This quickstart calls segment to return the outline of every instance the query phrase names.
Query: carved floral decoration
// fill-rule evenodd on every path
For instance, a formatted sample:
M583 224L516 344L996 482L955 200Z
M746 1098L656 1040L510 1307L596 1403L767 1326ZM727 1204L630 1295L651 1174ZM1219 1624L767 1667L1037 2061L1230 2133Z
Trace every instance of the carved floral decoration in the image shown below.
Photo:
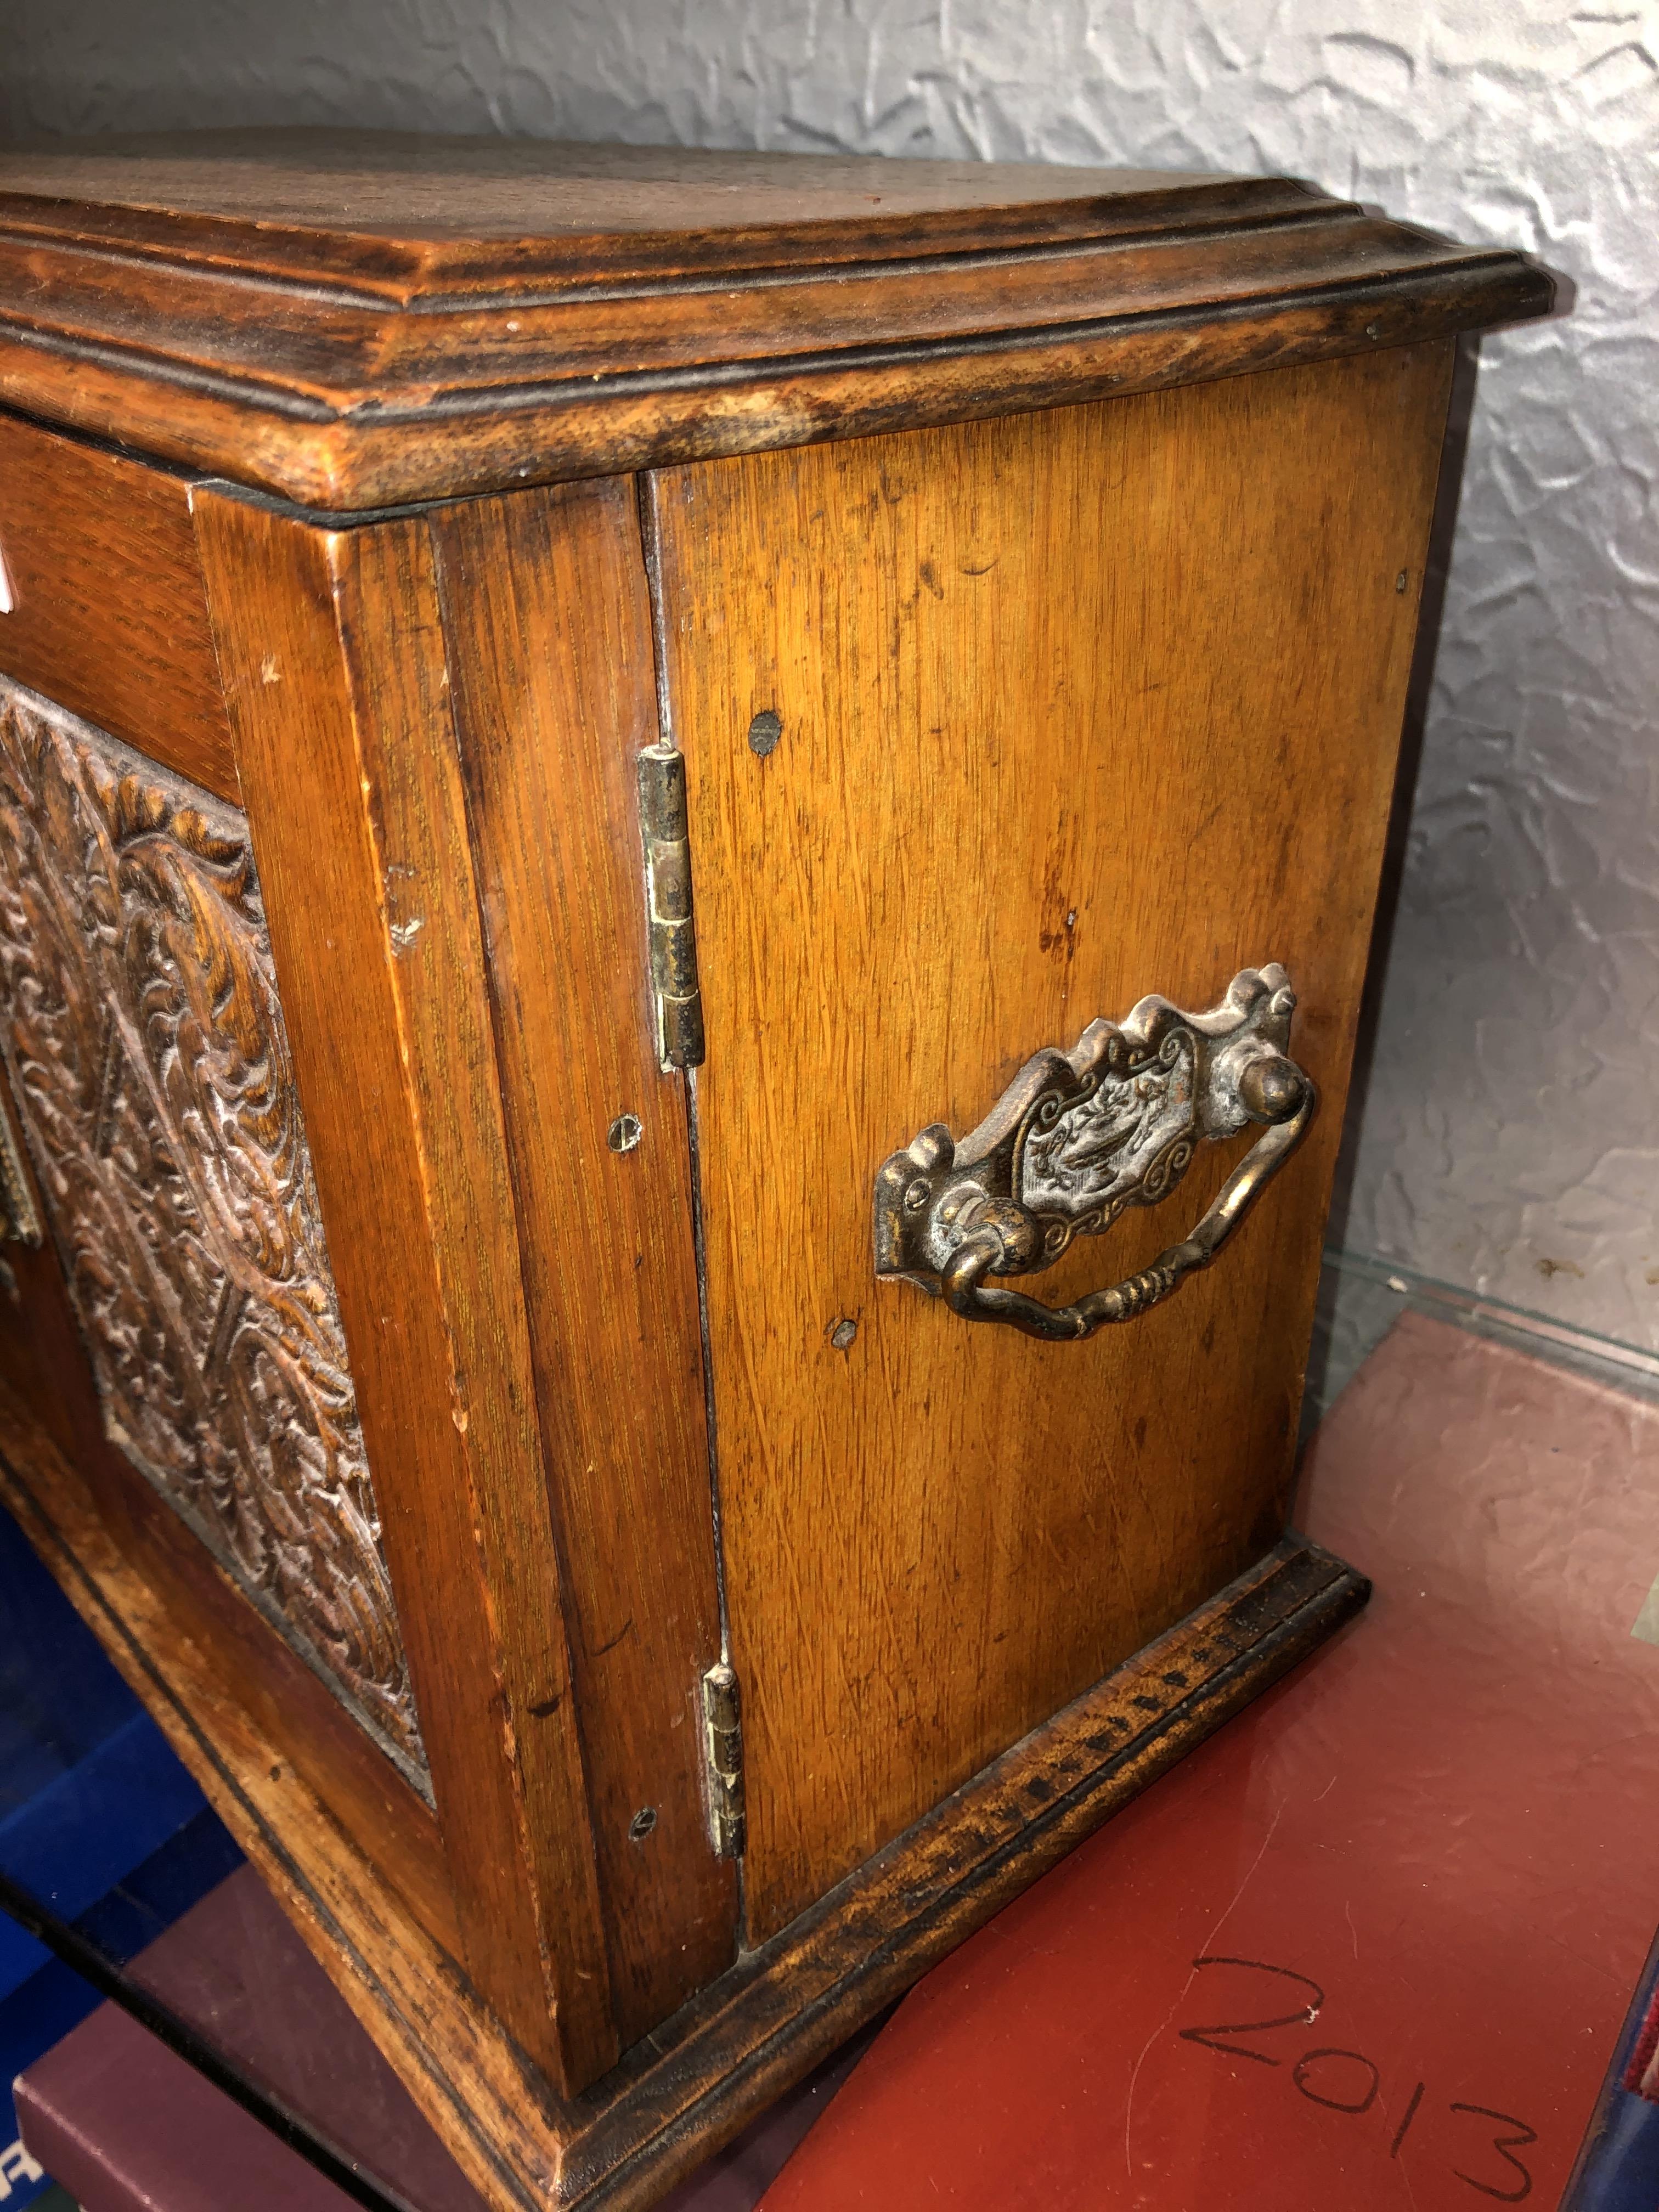
M254 1602L422 1787L426 1771L246 826L239 813L70 714L0 680L0 1041L94 1370L108 1435L185 1520Z

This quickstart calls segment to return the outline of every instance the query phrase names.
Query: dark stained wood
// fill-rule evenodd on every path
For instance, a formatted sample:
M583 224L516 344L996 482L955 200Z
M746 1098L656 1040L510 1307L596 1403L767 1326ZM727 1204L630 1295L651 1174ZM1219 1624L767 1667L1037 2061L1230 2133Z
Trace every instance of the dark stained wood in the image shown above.
M73 1455L82 1436L101 1442L101 1425L97 1417L95 1386L73 1319L57 1253L46 1238L46 1219L37 1175L25 1144L8 1073L0 1060L0 1115L3 1115L41 1241L33 1246L9 1236L0 1244L0 1369L30 1417L40 1425L58 1449Z
M311 1735L296 1660L297 1711L284 1723L280 1695L266 1709L251 1702L230 1650L196 1633L201 1614L194 1601L179 1606L167 1566L95 1499L80 1454L71 1465L0 1381L0 1502L15 1515L132 1689L145 1703L238 1843L273 1888L363 2023L421 2097L455 2159L500 2212L542 2212L554 2197L559 2154L543 2116L549 2108L546 2087L468 1983L452 1924L431 1923L386 1872L367 1806L346 1807L319 1787L315 1759L289 1759L289 1732ZM444 1874L434 1835L434 1896L444 1898ZM246 1606L232 1595L246 1633Z
M658 1069L653 1038L635 761L657 734L650 623L633 483L626 480L443 508L432 518L486 933L544 1437L571 1614L571 1645L609 1934L617 2030L630 2044L730 1963L735 1948L736 1870L710 1853L702 1801L699 1679L720 1654L683 1079ZM613 1152L607 1133L624 1113L641 1125L634 1149ZM629 1832L642 1810L655 1823L643 1837Z
M103 1435L97 1394L52 1248L7 1243L0 1252L17 1285L15 1297L0 1290L0 1451L27 1492L28 1507L12 1506L51 1565L64 1571L42 1535L41 1516L55 1528L74 1525L87 1543L125 1563L124 1572L147 1589L156 1664L179 1660L192 1676L212 1685L209 1709L235 1715L276 1809L298 1791L333 1833L351 1838L365 1877L381 1887L431 1946L455 1959L460 1947L437 1826L430 1808L366 1739L315 1675L258 1615L200 1543ZM125 1667L139 1694L155 1707L155 1680L128 1652ZM0 1069L0 1103L8 1099Z
M418 1788L426 1767L380 1532L245 817L89 724L0 677L0 1042L98 1384L106 1431Z
M980 252L1027 240L1035 225L1057 238L1107 236L1166 219L1175 201L1214 223L1309 212L1322 197L1293 180L1199 173L792 154L288 128L67 140L0 153L0 213L18 236L76 236L86 248L149 246L201 264L350 284L365 296L403 300L422 289L461 292L511 276L606 283L642 276L693 276L934 252Z
M249 817L337 1274L348 1342L470 1972L510 2033L562 2083L580 2087L617 2054L598 1886L542 1463L479 931L428 538L418 519L336 534L206 493L197 511Z
M0 155L0 397L17 406L337 511L1044 406L1428 339L1548 310L1553 280L1522 255L1460 247L1282 179L520 145L249 133Z
M1437 346L979 426L728 461L656 479L672 724L686 760L708 1060L698 1077L710 1337L732 1652L744 1694L750 1833L744 1891L750 1940L769 1937L957 1784L1224 1582L1279 1533L1449 388L1449 348ZM1166 1304L1082 1344L1038 1344L871 1274L872 1168L933 1122L965 1135L1029 1057L1157 992L1195 1012L1216 1004L1237 970L1279 961L1301 995L1291 1046L1324 1096L1312 1133L1221 1258ZM1244 1139L1205 1148L1183 1185L1021 1286L1055 1305L1134 1273L1187 1232L1244 1151ZM774 709L783 734L763 759L746 742L752 716Z
M0 670L57 700L225 799L238 799L229 729L220 690L185 481L177 475L57 435L12 416L0 414L0 551L15 605L0 617Z
M1037 1876L1349 1619L1368 1594L1364 1580L1314 1546L1291 1538L1158 1642L1045 1724L770 1943L744 1957L580 2100L554 2100L455 1978L451 1963L297 1775L271 1760L269 1746L189 1640L173 1638L143 1562L108 1539L70 1467L0 1382L0 1498L27 1524L49 1565L167 1732L240 1844L289 1906L301 1931L376 2040L414 2087L457 2162L500 2212L558 2206L574 2212L645 2212L665 2191Z

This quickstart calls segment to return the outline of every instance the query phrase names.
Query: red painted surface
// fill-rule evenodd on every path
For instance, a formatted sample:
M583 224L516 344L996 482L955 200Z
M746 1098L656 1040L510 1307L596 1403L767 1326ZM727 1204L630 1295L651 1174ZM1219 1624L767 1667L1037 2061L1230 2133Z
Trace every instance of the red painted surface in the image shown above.
M418 2212L486 2212L410 2096L252 1868L244 1866L135 1960L130 1978L192 2028L249 2083ZM106 2003L27 2070L16 2085L16 2106L27 2150L92 2212L349 2212L349 2197L131 2017ZM752 2212L763 2191L833 2095L875 2032L873 2025L833 2057L665 2199L660 2212Z
M1659 1650L1629 1632L1659 1569L1659 1412L1453 1328L1407 1313L1327 1419L1311 1450L1301 1525L1376 1580L1369 1613L988 1926L911 1994L763 2201L765 2212L969 2205L1006 2211L1474 2212L1498 2201L1553 2206L1568 2174L1659 1916Z

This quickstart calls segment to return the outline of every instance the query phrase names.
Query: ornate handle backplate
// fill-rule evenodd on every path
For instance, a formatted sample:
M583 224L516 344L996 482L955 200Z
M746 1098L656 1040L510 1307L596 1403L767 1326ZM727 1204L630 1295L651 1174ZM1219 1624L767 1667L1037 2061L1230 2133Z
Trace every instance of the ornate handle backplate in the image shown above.
M986 1120L957 1146L944 1125L932 1125L882 1165L875 1185L877 1273L911 1279L969 1320L1001 1322L1046 1340L1083 1339L1104 1324L1129 1320L1171 1294L1188 1274L1209 1263L1307 1131L1317 1106L1316 1085L1287 1054L1295 997L1285 969L1276 964L1237 974L1218 1007L1190 1015L1156 995L1141 999L1121 1024L1094 1021L1070 1054L1047 1048L1028 1061ZM1059 1309L987 1280L1051 1266L1079 1235L1106 1231L1128 1206L1157 1204L1182 1181L1200 1140L1231 1138L1255 1124L1262 1133L1194 1228L1141 1273Z

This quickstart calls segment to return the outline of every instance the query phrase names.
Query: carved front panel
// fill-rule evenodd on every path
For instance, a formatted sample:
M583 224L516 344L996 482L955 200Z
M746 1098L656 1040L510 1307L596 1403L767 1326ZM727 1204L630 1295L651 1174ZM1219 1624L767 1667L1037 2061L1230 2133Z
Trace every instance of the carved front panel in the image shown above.
M245 823L240 814L77 719L0 678L0 971L5 1058L98 1382L107 1434L203 1539L250 1597L418 1784L425 1767Z

